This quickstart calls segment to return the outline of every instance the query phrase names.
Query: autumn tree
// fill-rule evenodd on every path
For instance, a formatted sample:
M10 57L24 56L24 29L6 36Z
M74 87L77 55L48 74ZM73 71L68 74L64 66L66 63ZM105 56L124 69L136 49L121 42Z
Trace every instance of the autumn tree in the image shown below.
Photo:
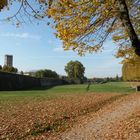
M140 1L138 0L78 0L80 1L74 0L34 0L40 5L39 8L33 6L33 4L28 0L22 0L18 1L21 5L17 12L12 16L7 19L9 20L14 19L18 21L17 26L20 22L22 20L19 15L23 13L28 16L32 16L38 19L42 19L47 16L53 18L54 22L53 26L55 27L56 31L56 36L60 38L63 42L63 46L65 50L71 49L77 51L81 55L87 52L95 52L101 49L106 39L111 37L119 45L118 50L117 57L123 57L122 52L126 54L130 51L134 54L140 56L140 40L139 42L140 30ZM2 0L1 4L0 8L2 9L4 4L2 2L5 1L5 5L7 5L7 0ZM9 0L11 3L15 0Z
M51 8L49 9L47 15L53 17L53 18L56 24L56 28L57 32L56 35L62 40L63 40L64 47L66 50L69 49L77 50L81 55L87 51L91 52L96 51L97 51L102 48L102 46L105 40L111 35L114 41L118 41L120 48L125 47L126 50L130 48L132 46L134 49L136 54L140 56L140 42L138 38L139 34L136 28L140 22L139 23L140 10L139 8L140 4L139 0L91 0L79 1L71 0L67 0L57 1L57 2L54 0L51 5Z
M84 77L85 68L81 62L77 61L70 61L70 63L69 61L65 67L65 70L69 78L78 79L83 79Z
M125 62L123 63L122 72L123 80L128 81L140 81L140 57L135 57L133 60L133 62Z

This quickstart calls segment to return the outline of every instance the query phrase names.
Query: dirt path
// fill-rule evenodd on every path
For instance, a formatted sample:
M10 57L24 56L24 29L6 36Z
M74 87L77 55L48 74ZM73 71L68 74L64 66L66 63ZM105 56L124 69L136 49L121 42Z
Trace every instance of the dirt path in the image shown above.
M80 125L80 123L72 128L72 129L66 132L64 132L58 136L54 138L49 138L52 140L100 140L111 139L109 136L113 133L121 131L118 126L119 124L130 117L137 112L140 111L140 94L135 94L127 96L126 96L119 100L111 104L106 106L101 110L100 110L96 113L90 114L90 117L85 118L83 122L82 120ZM131 138L129 135L126 135L126 139L140 139L140 131L138 135L138 132L137 135L131 135ZM119 139L118 136L114 136L113 140L114 139ZM127 132L123 132L125 133L127 134Z

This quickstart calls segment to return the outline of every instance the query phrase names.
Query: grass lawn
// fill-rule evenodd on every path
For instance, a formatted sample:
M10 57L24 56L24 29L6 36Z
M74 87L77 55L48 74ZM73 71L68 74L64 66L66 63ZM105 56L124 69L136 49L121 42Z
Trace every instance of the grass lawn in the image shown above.
M120 92L124 93L128 93L135 92L135 89L132 89L129 85L124 82L107 82L109 83L99 84L91 84L88 92L92 92L94 93L95 91L95 93L100 92L100 93L111 92L111 93L113 92L118 93L116 92L122 93ZM69 85L61 86L57 86L53 88L48 90L47 92L50 93L85 93L87 92L86 90L87 84L83 84L79 85Z
M21 91L0 91L0 97L11 97L9 98L15 97L13 98L17 97L22 98L27 96L28 97L39 97L43 96L52 97L56 95L71 94L83 94L88 92L86 90L87 84L81 84L79 85L65 85L53 87L49 89L44 89ZM124 82L107 82L109 83L99 84L91 84L89 89L88 93L92 92L93 93L130 93L135 92L135 89L132 89L129 85Z

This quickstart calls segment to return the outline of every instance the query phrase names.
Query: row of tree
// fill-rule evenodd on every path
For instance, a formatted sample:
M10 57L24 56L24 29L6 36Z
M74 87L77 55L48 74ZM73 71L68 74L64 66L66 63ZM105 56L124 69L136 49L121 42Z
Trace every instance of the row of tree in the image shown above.
M84 79L85 68L81 62L77 61L70 61L70 63L69 61L65 67L65 72L67 73L67 77L71 79L82 79L80 80ZM48 78L59 78L59 74L56 73L56 72L49 69L41 69L43 70L31 71L33 72L28 72L29 75L34 77L41 78L47 77ZM5 65L2 67L0 64L0 71L6 72L17 73L18 71L18 69L14 67L10 67ZM22 71L19 73L23 75L24 74Z
M80 80L84 79L85 68L81 62L77 61L70 61L70 63L69 61L65 67L65 71L67 74L67 78L73 79L80 79ZM31 76L32 76L40 78L45 78L43 77L52 78L59 78L59 74L56 73L56 72L49 69L44 69L40 70L34 71L27 73ZM65 77L66 78L65 76L62 76L63 79Z
M88 80L94 83L99 83L112 82L117 82L122 81L122 77L119 77L117 74L116 77L111 77L97 78L90 79Z
M44 77L51 78L58 78L59 76L56 72L48 69L43 69L45 70L40 70L33 72L29 72L29 75L32 76L39 78L46 78Z
M67 75L68 76L61 76L61 78L68 79L66 78L72 79L76 79L83 80L88 79L84 76L85 70L85 68L81 62L77 61L69 61L65 67L66 68L64 68ZM33 72L28 72L29 75L34 77L41 78L59 78L59 74L56 74L58 73L49 69L41 69L43 70L31 71ZM117 77L113 77L99 78L93 78L88 80L91 82L95 82L99 83L103 82L120 81L123 79L117 75L115 76ZM18 71L18 69L13 67L5 66L2 67L0 64L0 71L6 72L17 73ZM123 74L125 79L126 75L127 72L124 72L124 66L123 68ZM26 74L21 71L20 74Z

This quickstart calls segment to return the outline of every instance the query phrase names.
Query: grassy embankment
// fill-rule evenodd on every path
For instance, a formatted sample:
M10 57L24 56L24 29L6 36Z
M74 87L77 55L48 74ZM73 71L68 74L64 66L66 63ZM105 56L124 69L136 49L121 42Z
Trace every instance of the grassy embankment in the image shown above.
M0 97L7 97L5 98L11 97L9 98L16 97L24 97L29 96L33 97L44 96L52 96L56 95L73 94L83 94L88 92L86 90L87 84L82 84L80 85L66 85L53 87L49 89L44 89L21 91L0 91ZM130 93L135 92L135 89L132 89L129 85L124 82L108 82L110 83L100 84L91 84L89 89L88 93L120 93Z

